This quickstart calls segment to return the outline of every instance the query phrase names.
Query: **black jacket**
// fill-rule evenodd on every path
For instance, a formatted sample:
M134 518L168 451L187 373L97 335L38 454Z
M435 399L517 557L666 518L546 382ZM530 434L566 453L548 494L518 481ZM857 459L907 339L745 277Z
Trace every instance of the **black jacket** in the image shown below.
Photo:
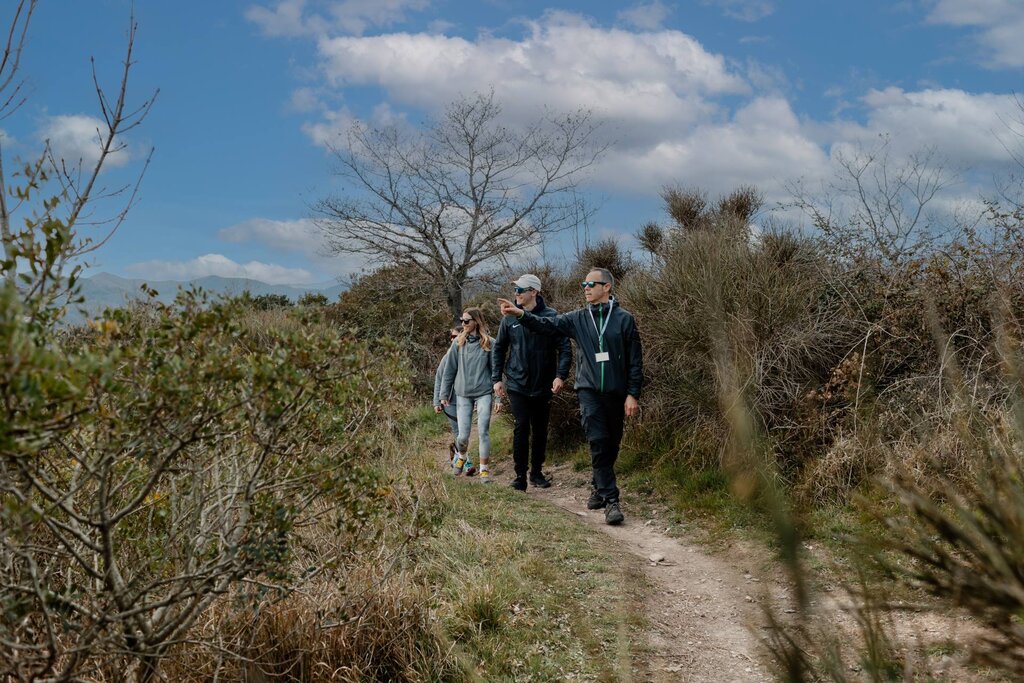
M571 349L568 338L534 334L522 325L519 319L507 315L502 320L492 347L492 383L500 382L504 373L506 390L531 396L537 396L550 391L553 380L556 376L564 380L568 376L571 360ZM555 316L558 312L546 305L539 295L532 315L547 318Z
M633 315L621 308L612 299L612 304L595 305L551 317L542 317L527 312L518 320L529 330L545 335L571 337L577 342L577 356L575 389L590 389L605 393L634 396L639 399L643 380L641 339ZM600 345L597 328L609 315L603 339ZM609 353L609 361L599 363L595 355L602 351Z

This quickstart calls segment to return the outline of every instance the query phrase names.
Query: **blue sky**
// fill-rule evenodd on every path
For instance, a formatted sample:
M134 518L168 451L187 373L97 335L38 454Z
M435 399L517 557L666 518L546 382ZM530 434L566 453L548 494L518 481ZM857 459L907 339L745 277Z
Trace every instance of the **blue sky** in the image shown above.
M889 135L897 158L931 146L951 166L973 170L941 199L948 204L975 199L990 190L983 180L1012 171L1005 124L1020 116L1014 96L1024 64L1024 3L1013 0L929 0L840 2L764 0L689 0L623 3L498 0L220 0L136 1L137 61L130 86L137 102L160 88L157 105L106 176L111 185L137 171L148 147L156 148L137 206L112 240L94 255L95 269L133 277L184 279L213 274L299 284L328 280L360 268L360 261L321 255L308 205L335 189L327 146L355 120L417 126L459 95L494 88L510 125L530 121L546 106L559 110L592 108L611 147L586 184L600 206L591 234L625 236L649 220L662 219L658 191L677 182L723 193L740 183L757 185L773 200L784 200L786 182L802 177L811 183L830 176L836 152ZM34 17L22 66L29 101L1 124L7 156L32 157L45 137L71 159L90 154L90 119L97 114L88 57L94 56L104 81L115 81L131 7L129 0L42 0Z

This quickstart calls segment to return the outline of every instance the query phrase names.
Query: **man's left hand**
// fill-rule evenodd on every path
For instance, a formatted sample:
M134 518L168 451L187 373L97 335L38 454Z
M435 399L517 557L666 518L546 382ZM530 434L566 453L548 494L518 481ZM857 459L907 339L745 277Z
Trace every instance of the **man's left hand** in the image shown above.
M639 402L637 398L631 395L627 395L625 402L625 413L626 417L633 417L639 413Z
M561 391L564 385L564 381L560 378L556 377L553 381L552 388L552 392L555 396Z

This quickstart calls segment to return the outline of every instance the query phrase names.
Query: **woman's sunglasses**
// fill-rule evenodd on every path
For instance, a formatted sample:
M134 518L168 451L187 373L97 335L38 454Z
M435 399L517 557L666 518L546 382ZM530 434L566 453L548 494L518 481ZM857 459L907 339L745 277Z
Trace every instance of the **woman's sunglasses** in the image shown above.
M474 318L462 318L460 319L463 324L466 324L474 322Z

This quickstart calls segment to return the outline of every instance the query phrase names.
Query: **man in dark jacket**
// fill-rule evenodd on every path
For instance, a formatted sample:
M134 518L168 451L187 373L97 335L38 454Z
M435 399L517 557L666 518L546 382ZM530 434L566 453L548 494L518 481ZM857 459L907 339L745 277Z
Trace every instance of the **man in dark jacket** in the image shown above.
M545 489L551 485L541 471L545 460L548 426L552 395L559 393L568 374L571 361L571 351L568 339L534 334L512 317L503 317L492 350L492 379L496 396L507 396L515 421L513 440L513 456L515 477L510 486L524 492L527 487L527 469L529 464L529 484ZM541 292L541 282L535 274L524 274L514 282L516 307L541 317L554 317L557 312L545 304ZM532 433L532 459L530 453L531 429Z
M590 447L593 475L592 492L587 504L589 509L605 509L606 523L618 524L625 520L619 505L619 495L614 470L622 437L624 416L632 417L638 413L642 378L642 349L639 333L633 315L618 307L611 295L615 283L612 274L604 269L596 268L591 270L582 284L587 304L584 308L554 317L541 317L520 309L505 299L499 299L502 315L517 317L522 325L531 331L547 335L570 337L575 340L577 351L577 369L575 386L581 411L581 419Z

